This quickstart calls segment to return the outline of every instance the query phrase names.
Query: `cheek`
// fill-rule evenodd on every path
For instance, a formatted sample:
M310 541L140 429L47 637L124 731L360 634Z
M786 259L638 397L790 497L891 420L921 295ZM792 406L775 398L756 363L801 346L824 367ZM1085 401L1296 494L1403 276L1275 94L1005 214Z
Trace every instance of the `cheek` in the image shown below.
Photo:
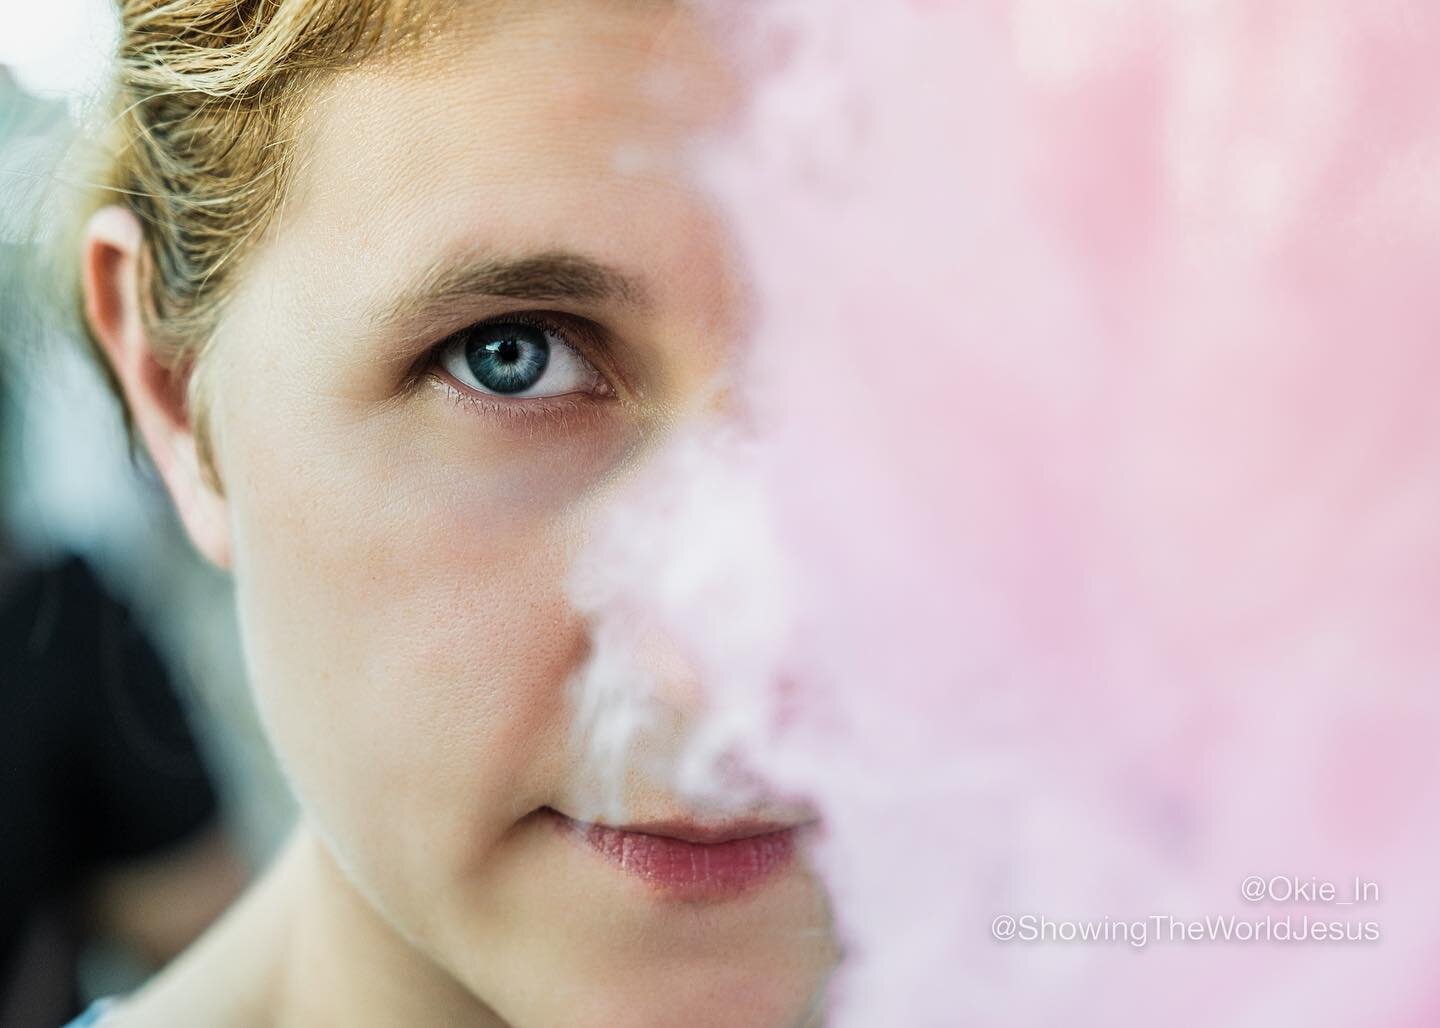
M583 656L584 634L565 601L564 577L580 511L613 456L607 447L556 440L547 455L541 442L488 436L465 415L434 406L358 421L309 403L293 420L274 404L264 426L230 432L234 487L230 493L236 585L248 667L268 731L303 807L354 872L383 892L435 884L436 877L468 876L514 820L543 802L563 761L569 721L564 684Z

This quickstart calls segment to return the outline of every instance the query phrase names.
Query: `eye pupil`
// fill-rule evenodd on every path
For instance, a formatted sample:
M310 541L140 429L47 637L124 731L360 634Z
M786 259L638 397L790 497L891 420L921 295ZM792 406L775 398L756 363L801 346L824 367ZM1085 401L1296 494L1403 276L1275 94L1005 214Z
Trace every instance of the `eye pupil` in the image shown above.
M488 389L501 394L519 393L533 387L543 375L549 362L550 348L543 331L527 324L491 324L479 329L466 345L466 359L477 380Z

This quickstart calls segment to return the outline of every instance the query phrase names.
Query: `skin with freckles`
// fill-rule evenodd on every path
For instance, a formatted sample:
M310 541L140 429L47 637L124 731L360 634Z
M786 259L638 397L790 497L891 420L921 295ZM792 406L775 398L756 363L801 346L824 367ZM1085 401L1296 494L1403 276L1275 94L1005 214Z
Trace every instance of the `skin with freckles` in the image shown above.
M197 547L233 574L248 669L266 727L304 810L302 827L264 882L199 947L121 1009L119 1024L794 1025L815 1022L814 1001L835 958L822 891L801 861L737 898L685 902L662 896L553 830L540 808L572 812L587 773L571 746L566 684L586 653L586 632L566 602L565 575L593 514L681 420L717 399L710 386L733 353L739 306L720 228L674 158L686 136L721 117L735 94L697 24L669 4L594 2L501 4L463 12L420 51L360 66L328 80L304 115L292 188L271 231L249 252L207 357L218 490L206 486L175 385L149 360L135 298L138 227L112 208L93 221L86 254L89 313L148 446ZM638 779L627 804L634 821L685 815L677 798ZM510 389L537 353L548 363L534 385Z

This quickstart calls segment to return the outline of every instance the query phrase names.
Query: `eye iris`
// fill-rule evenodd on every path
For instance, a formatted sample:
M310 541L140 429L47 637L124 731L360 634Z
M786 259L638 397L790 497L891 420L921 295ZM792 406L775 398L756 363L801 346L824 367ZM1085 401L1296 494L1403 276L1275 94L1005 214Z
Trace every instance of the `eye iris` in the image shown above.
M501 324L484 327L466 346L466 358L472 373L483 386L498 393L507 394L522 392L534 386L543 375L549 361L550 349L543 332L524 324Z

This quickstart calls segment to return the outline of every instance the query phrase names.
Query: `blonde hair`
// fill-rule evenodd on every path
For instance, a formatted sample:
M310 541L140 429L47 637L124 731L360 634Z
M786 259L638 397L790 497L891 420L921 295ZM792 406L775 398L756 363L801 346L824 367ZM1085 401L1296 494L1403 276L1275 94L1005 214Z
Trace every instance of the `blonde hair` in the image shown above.
M216 489L221 488L211 449L206 388L200 371L239 258L268 226L280 204L293 157L292 132L308 91L321 76L418 39L437 5L416 0L119 0L120 31L113 93L98 151L92 154L84 178L96 186L80 213L85 218L106 203L122 203L134 212L144 229L140 303L156 359L186 376L188 408L204 473ZM84 332L118 397L118 386L83 316Z

